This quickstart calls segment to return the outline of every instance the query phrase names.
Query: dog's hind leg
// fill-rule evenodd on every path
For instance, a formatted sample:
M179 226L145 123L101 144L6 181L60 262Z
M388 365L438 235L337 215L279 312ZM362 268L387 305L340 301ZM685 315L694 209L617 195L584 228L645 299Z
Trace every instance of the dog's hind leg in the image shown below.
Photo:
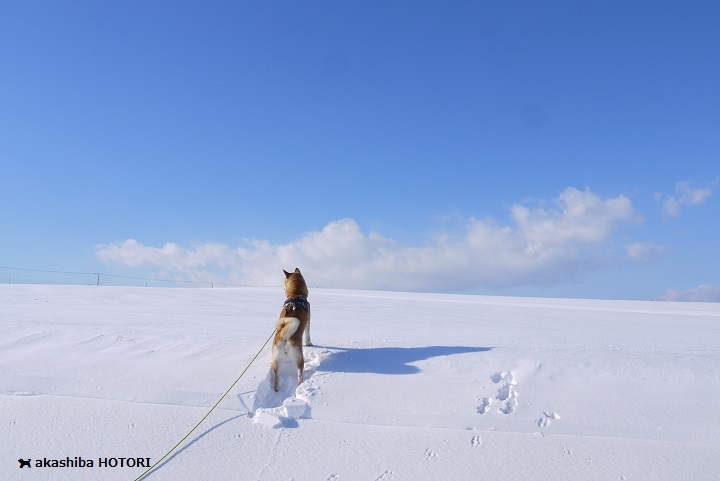
M301 352L297 360L298 378L298 385L302 384L303 380L304 360L302 353Z
M308 303L308 317L304 332L305 340L305 345L307 346L311 346L313 345L310 338L310 306Z
M272 369L274 374L274 390L277 392L279 388L278 367L278 363L276 359L273 359L272 365Z

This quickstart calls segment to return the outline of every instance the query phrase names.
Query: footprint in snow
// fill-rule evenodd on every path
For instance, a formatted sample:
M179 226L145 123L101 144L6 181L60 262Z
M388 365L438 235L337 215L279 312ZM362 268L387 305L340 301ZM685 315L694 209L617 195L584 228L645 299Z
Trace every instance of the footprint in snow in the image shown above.
M481 436L477 435L471 439L471 446L477 448L481 446L484 442Z
M394 472L390 470L386 470L384 473L374 480L377 481L383 481L392 477L393 473Z
M497 400L501 401L501 406L497 409L504 414L511 414L517 406L517 397L516 382L514 378L514 374L511 372L502 372L494 375L492 380L495 382L501 384L496 397Z
M425 450L424 457L427 461L431 461L435 459L436 457L436 453L435 453L431 450L429 448Z
M560 415L554 412L543 411L543 416L536 420L537 427L543 428L548 427L553 420L560 419Z
M490 378L493 383L500 385L494 400L487 397L483 398L481 405L477 407L477 411L480 415L487 413L495 400L500 401L497 411L504 414L509 414L513 413L518 403L517 399L518 393L516 387L516 383L513 372L499 372L492 375Z
M477 411L480 415L485 414L489 410L492 403L492 399L485 397L482 401L481 405L477 407Z

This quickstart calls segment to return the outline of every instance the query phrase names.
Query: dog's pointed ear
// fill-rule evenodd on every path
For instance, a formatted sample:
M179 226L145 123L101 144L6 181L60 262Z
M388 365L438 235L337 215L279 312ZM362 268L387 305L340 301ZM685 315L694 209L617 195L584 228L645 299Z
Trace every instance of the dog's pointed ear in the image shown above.
M286 278L290 277L291 273L287 272L288 271L283 270L284 274L285 274Z
M300 274L300 272L299 268L296 268L294 272L295 273Z

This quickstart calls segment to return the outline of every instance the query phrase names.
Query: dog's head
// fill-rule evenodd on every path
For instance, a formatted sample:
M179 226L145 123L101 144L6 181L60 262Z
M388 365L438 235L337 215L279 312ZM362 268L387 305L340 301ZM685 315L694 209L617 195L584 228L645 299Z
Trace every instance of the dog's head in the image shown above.
M285 275L285 280L283 286L286 292L287 297L293 297L297 296L308 297L308 291L306 283L299 269L297 268L291 273L284 270L283 271Z

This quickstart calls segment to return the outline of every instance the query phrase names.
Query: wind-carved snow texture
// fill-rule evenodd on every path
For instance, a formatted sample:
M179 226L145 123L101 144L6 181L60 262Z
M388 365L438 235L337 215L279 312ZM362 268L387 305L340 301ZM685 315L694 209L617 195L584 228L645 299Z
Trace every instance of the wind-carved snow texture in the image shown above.
M509 414L513 413L518 403L517 399L518 395L516 387L516 383L513 372L499 372L492 375L490 378L493 383L499 385L497 393L494 399L487 397L483 398L481 405L477 407L478 414L484 414L488 412L495 401L499 401L499 405L497 411L503 414Z
M288 359L281 359L278 370L279 382L279 388L276 393L273 388L273 372L270 368L264 380L259 384L254 400L252 409L255 422L272 428L287 427L295 427L298 419L311 417L309 402L316 396L319 384L315 378L316 371L322 360L330 355L330 351L325 350L318 352L313 350L308 353L306 349L304 362L303 383L297 386L297 367Z

